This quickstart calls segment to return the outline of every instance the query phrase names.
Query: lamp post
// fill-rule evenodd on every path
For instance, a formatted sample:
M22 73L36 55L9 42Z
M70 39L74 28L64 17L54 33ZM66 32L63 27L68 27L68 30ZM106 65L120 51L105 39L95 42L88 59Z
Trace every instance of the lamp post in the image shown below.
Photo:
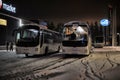
M23 26L23 24L22 19L19 19L19 27Z
M101 19L100 22L101 26L103 26L103 33L105 44L106 46L107 40L107 35L108 37L107 32L106 30L108 29L105 29L109 26L110 22L108 19Z
M110 0L109 3L108 7L109 9L109 16L108 17L111 22L110 27L111 27L111 31L110 32L112 36L112 46L116 46L117 44L117 29L116 31L117 27L117 7L119 3L118 4L119 0Z
M116 17L117 15L116 10L116 6L114 4L113 11L112 24L112 46L116 46L117 44L115 43L117 43L116 39L117 37L116 36L117 32L116 31L117 25L117 21Z
M117 46L120 46L120 33L117 33Z

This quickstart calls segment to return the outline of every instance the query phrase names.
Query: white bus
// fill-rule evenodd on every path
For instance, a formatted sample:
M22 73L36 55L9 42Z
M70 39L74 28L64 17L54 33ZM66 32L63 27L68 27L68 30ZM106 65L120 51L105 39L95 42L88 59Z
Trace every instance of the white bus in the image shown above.
M88 25L89 24L83 23L85 22L75 21L70 21L72 22L65 23L64 26L63 33L62 48L62 52L68 54L75 54L88 55L90 54L92 47L92 43L90 29Z
M29 25L24 25L16 30L15 32L15 36L16 52L18 54L25 54L27 56L30 54L34 54L32 55L39 54L45 54L53 52L59 51L61 47L61 39L62 37L60 33L55 31L53 31L43 27L42 25L28 24Z

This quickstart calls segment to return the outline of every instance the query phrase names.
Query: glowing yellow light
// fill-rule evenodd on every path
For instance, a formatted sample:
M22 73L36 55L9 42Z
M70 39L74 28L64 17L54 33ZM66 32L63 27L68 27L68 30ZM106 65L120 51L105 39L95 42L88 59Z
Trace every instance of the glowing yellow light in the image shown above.
M7 26L7 20L3 19L0 19L0 25Z

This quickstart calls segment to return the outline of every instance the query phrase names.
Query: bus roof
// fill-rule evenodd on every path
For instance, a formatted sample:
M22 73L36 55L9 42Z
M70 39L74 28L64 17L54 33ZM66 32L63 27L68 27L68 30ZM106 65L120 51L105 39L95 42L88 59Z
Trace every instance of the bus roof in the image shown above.
M35 26L39 28L36 29L46 29L48 27L46 26L33 23L30 24L25 24L19 27L19 28L34 28ZM27 26L28 26L29 27L27 27Z
M73 24L84 25L89 25L87 23L80 21L71 21L69 22L64 24L64 26L72 26Z
M47 26L36 24L25 24L22 26L18 28L20 29L24 29L31 28L38 29L42 29L53 32L58 33L59 33L59 32L48 29Z

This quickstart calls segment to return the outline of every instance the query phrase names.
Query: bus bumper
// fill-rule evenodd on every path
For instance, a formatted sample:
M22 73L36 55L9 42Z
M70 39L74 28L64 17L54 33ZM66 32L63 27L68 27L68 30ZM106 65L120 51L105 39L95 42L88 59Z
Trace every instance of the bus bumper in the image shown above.
M32 47L17 47L16 50L16 54L40 54L40 52L39 48L35 47L34 48Z
M63 46L62 53L69 54L76 54L85 55L89 55L89 52L87 51L87 47L64 47Z

